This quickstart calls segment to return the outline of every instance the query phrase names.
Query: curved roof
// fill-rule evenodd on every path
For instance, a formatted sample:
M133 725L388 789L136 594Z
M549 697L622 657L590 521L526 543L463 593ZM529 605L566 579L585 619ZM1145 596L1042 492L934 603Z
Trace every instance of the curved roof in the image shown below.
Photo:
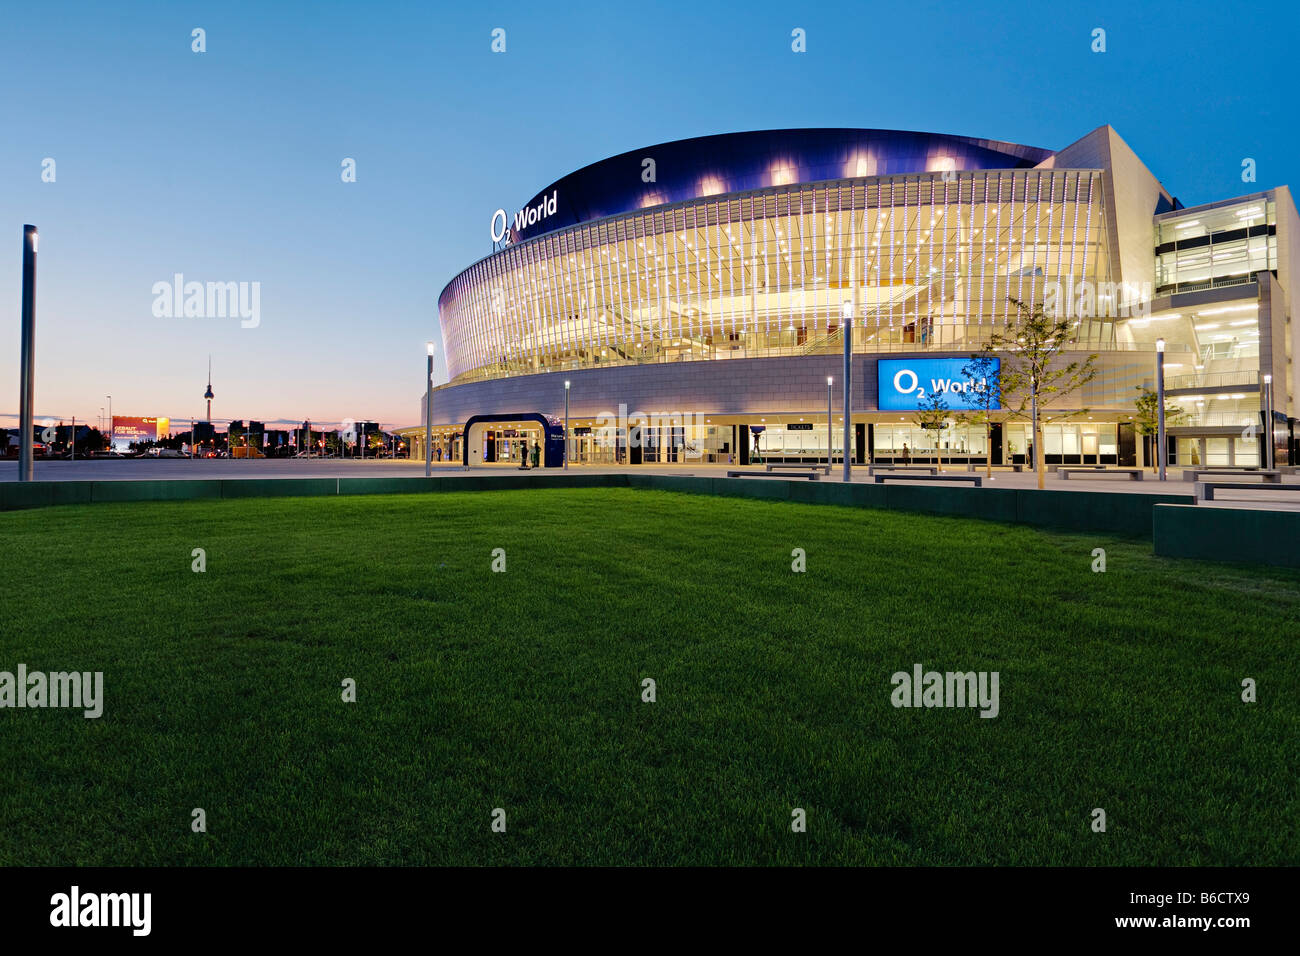
M783 129L720 134L676 141L625 152L574 171L538 192L510 222L511 242L523 241L557 229L638 209L706 196L784 185L859 177L955 170L1011 169L1033 167L1052 155L1054 151L998 141L923 132L864 129Z

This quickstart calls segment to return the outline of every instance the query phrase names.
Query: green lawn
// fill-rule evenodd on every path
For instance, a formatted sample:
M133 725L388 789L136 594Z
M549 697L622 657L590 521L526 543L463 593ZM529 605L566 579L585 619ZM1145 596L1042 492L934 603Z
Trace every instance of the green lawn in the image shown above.
M866 510L613 489L94 505L0 514L0 669L104 671L105 713L96 721L70 710L0 710L0 864L733 864L1272 864L1300 862L1300 573L1156 559L1146 541ZM890 676L918 662L927 669L1000 672L1000 716L982 720L974 709L894 709ZM1258 681L1259 703L1240 701L1242 678ZM807 810L807 833L791 833L791 808ZM507 573L490 572L491 549L506 549ZM193 807L206 810L208 833L190 832ZM791 573L791 549L806 549L807 573ZM657 680L658 702L640 701L644 677ZM1108 832L1090 831L1094 807L1106 809ZM343 679L357 680L357 704L341 701ZM490 831L495 807L507 810L507 833ZM206 549L207 572L191 571L192 548ZM1095 547L1107 549L1107 572L1090 571Z

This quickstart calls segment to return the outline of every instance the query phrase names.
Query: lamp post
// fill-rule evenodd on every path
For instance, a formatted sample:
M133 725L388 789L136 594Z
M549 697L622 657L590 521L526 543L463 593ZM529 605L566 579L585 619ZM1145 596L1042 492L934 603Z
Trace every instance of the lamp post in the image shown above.
M20 358L20 448L19 481L32 481L34 477L34 458L33 454L34 430L34 346L36 255L38 238L37 227L29 224L23 226L24 232L22 270Z
M827 376L828 396L828 467L827 471L828 477L833 466L833 433L832 410L832 390L833 376Z
M843 352L843 457L843 481L852 482L851 463L851 373L853 304L851 300L845 299L842 304Z
M1272 375L1267 374L1263 376L1264 390L1264 428L1263 439L1265 443L1263 460L1264 468L1271 470L1274 466L1274 456L1272 408Z
M1164 362L1165 341L1162 337L1156 340L1157 362L1156 374L1157 386L1157 459L1159 466L1159 481L1166 481L1167 448L1166 443L1165 401Z
M565 437L564 444L564 469L567 471L569 467L569 409L570 381L566 379L564 383L565 395L565 422L564 433Z
M427 341L426 346L427 351L425 415L426 425L425 435L426 469L426 477L430 477L432 464L431 427L431 397L433 366L433 360L435 348L433 341Z
M114 435L114 428L112 410L112 403L111 394L107 396L108 404L108 419L109 445L108 449L110 453L115 452Z

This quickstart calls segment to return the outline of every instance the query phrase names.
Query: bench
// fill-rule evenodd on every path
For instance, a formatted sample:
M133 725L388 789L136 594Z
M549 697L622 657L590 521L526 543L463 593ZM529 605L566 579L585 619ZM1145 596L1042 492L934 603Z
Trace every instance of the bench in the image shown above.
M1200 477L1205 475L1221 477L1232 476L1249 477L1258 476L1262 477L1262 483L1281 484L1282 472L1278 470L1246 469L1230 469L1226 468L1218 469L1193 468L1184 470L1183 481L1197 481Z
M819 471L810 471L806 474L800 473L788 474L776 473L768 471L748 471L730 470L726 472L727 478L744 477L765 477L788 478L806 478L815 481L819 480L820 476Z
M1215 490L1245 491L1258 490L1264 490L1272 492L1300 492L1300 484L1285 484L1269 485L1259 482L1197 481L1194 486L1194 498L1195 502L1215 500Z
M831 465L789 464L768 464L765 469L769 472L776 470L785 470L804 471L806 470L817 471L827 475L831 474Z
M1080 467L1058 467L1056 474L1063 480L1068 480L1071 474L1081 473L1091 477L1098 476L1123 475L1132 480L1140 481L1144 479L1144 469L1138 468L1109 468L1094 466L1082 466Z
M982 487L983 477L973 474L948 474L940 475L936 474L928 475L901 473L883 473L874 476L876 483L882 483L891 480L905 481L932 482L936 481L945 482L958 481L973 482L976 487Z
M1047 473L1054 474L1061 470L1094 471L1104 470L1108 467L1104 465L1070 465L1048 464L1045 469Z
M879 471L887 473L923 472L933 475L938 475L938 468L934 466L898 466L886 464L880 465L872 465L868 466L868 475L873 476Z

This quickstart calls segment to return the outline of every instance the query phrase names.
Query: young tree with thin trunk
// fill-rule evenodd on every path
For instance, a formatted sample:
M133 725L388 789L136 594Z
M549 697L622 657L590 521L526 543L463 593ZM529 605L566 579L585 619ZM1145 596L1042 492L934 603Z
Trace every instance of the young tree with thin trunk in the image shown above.
M1143 386L1134 386L1140 394L1134 402L1136 414L1134 419L1135 431L1142 436L1158 436L1159 399L1157 393ZM1184 423L1190 416L1181 406L1170 405L1166 397L1165 412L1166 428ZM1158 471L1159 449L1152 457L1152 467L1153 473Z
M975 408L964 419L974 425L983 425L986 439L986 477L991 477L992 450L991 445L991 428L994 414L1002 410L1001 362L998 357L986 352L970 356L970 361L961 371L963 378L977 385L967 392L967 402Z
M1064 352L1076 342L1075 324L1066 318L1046 315L1042 305L1027 304L1009 297L1018 314L1015 325L991 335L983 351L1002 359L1000 382L1003 400L1011 416L1031 421L1033 460L1039 490L1045 488L1043 425L1085 414L1089 409L1062 410L1046 408L1049 402L1059 403L1092 381L1098 374L1095 352L1082 360L1066 361Z
M924 430L933 430L935 434L935 450L939 470L942 471L942 454L940 440L943 431L947 426L947 420L949 413L949 406L941 392L935 391L919 396L918 412L915 421Z

